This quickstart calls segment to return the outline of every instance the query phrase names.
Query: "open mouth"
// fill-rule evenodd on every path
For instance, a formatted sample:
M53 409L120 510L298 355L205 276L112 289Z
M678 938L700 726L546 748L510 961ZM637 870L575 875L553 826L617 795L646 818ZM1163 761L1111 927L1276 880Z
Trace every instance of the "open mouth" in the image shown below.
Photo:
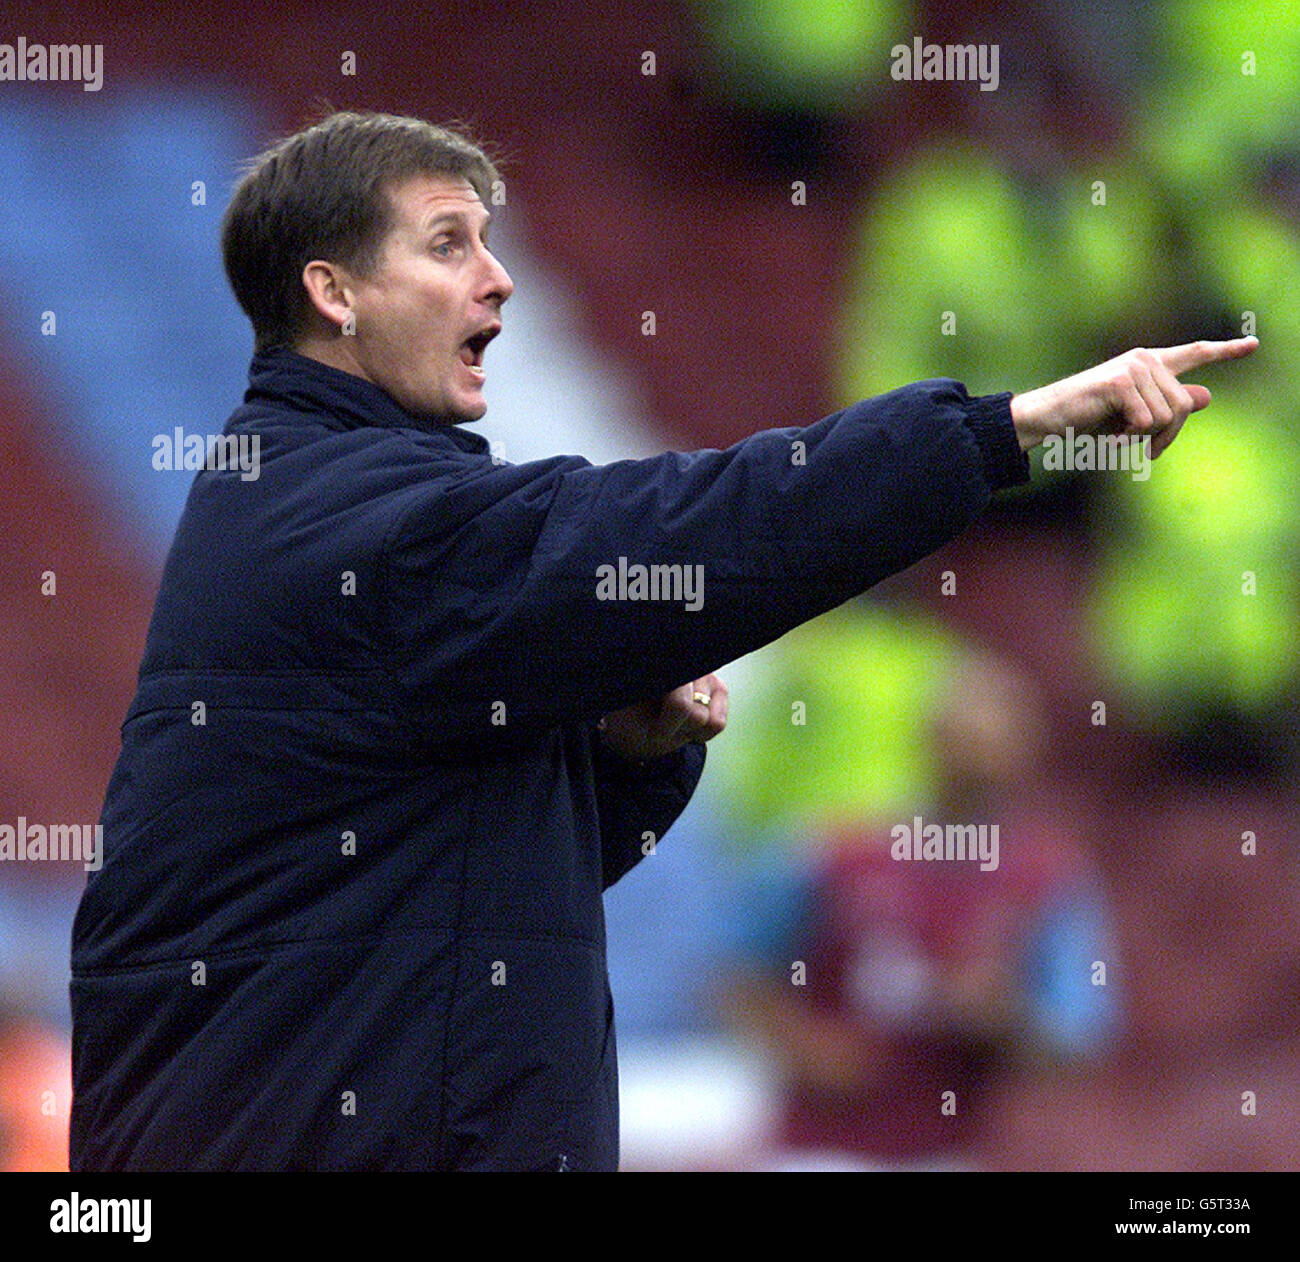
M488 343L499 333L501 328L500 324L493 324L478 331L465 340L461 345L459 356L463 363L472 368L481 369L483 353Z

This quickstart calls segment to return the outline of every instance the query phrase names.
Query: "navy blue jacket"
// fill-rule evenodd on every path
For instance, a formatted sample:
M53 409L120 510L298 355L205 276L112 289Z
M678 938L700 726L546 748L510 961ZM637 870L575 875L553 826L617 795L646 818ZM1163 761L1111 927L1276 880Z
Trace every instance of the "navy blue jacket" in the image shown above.
M641 767L606 750L594 724L600 716L719 669L922 557L966 526L998 487L1028 478L1004 394L973 399L953 380L926 381L856 405L806 427L763 431L731 447L595 466L573 455L517 465L494 460L482 435L418 420L373 384L287 351L254 357L249 390L223 432L259 438L258 478L216 468L197 473L168 559L104 808L104 866L89 876L72 936L73 1087L71 1169L616 1169L618 1152L617 1069L601 893L660 841L696 787L706 752L698 743ZM703 599L602 599L599 567L702 565Z

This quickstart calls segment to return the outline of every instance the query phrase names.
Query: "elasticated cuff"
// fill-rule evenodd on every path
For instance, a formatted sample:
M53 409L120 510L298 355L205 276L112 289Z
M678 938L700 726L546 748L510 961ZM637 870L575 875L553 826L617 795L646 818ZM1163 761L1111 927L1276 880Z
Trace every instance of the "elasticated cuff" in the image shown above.
M1030 479L1028 454L1021 450L1012 419L1010 407L1011 392L971 398L966 419L980 449L985 477L993 490L1027 483Z
M689 742L671 753L652 760L641 762L626 759L605 746L597 733L596 742L602 770L627 782L648 785L667 783L690 769L693 773L696 762L703 763L705 750L702 742Z

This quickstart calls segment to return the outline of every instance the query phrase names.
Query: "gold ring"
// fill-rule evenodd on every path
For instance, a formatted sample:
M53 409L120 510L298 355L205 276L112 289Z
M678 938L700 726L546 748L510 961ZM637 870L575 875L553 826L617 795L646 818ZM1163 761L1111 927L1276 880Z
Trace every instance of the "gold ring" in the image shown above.
M693 692L693 700L708 707L711 701L711 695L699 691Z

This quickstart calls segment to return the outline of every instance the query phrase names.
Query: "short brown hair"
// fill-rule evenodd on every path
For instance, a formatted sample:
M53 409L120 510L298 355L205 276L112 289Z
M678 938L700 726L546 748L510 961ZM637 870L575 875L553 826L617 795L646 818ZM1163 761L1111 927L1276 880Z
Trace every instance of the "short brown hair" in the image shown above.
M328 259L365 276L376 266L394 214L388 190L408 178L428 173L464 177L487 206L499 172L482 147L462 132L407 116L339 111L273 145L248 163L223 217L221 242L225 269L234 294L253 325L257 352L294 345L305 328L309 302L301 278L305 264L315 258Z

